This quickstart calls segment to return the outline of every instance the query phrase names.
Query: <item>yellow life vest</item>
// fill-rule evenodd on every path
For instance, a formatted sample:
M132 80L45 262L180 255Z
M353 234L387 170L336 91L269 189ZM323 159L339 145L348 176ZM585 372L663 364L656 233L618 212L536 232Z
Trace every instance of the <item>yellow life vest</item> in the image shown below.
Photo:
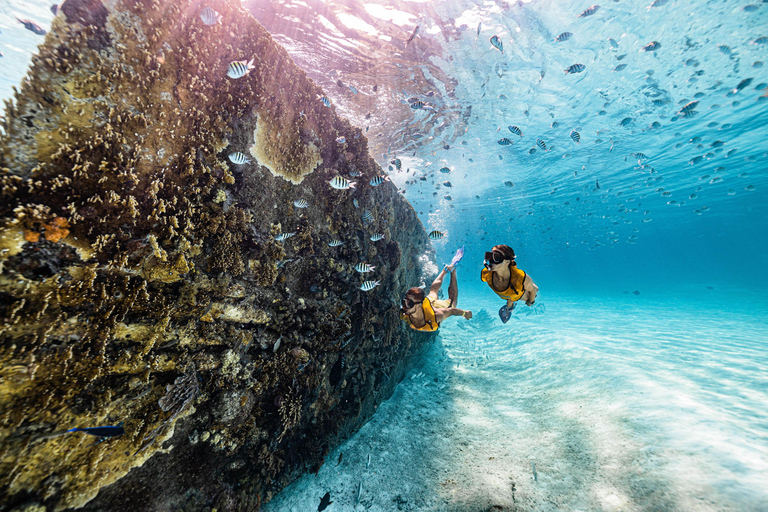
M411 321L409 315L402 315L403 320L407 321L413 330L433 332L439 328L439 324L436 319L436 314L429 298L425 297L422 303L422 308L424 313L425 325L419 328L415 327Z
M481 280L487 283L496 294L503 299L515 301L519 300L523 295L525 293L524 284L526 273L515 266L510 266L510 273L511 271L509 287L505 290L501 292L494 290L492 282L492 271L484 268L481 273Z

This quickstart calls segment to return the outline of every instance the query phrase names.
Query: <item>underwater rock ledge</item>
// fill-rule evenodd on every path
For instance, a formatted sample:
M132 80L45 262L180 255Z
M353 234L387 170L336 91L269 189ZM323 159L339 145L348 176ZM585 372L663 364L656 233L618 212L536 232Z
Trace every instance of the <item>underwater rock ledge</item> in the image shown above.
M374 189L368 182L382 171L369 155L366 137L318 99L323 94L237 1L66 0L13 101L7 101L0 145L0 510L203 510L253 510L304 472L317 470L330 450L369 418L427 346L433 336L408 331L398 317L398 297L421 278L420 256L429 250L426 233L412 208L388 181ZM120 424L125 433L102 439L69 429ZM254 69L238 80L226 76L229 62L254 59ZM329 180L359 171L356 190L332 190ZM198 16L206 5L222 14L222 23L206 26ZM376 267L372 274L358 274L352 267L362 260ZM237 166L226 158L237 150L252 160ZM382 282L368 293L359 288L364 278ZM310 204L305 210L293 206L301 198ZM283 232L296 235L279 242L274 238ZM370 241L372 233L385 233L383 241ZM344 240L344 246L328 247L331 239Z

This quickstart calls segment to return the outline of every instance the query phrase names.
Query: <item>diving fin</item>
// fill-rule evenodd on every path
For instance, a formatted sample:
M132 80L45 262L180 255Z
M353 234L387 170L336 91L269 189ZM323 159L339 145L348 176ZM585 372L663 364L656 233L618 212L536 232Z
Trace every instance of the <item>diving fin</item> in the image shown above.
M506 324L510 318L511 316L511 312L514 307L513 305L513 308L509 308L505 305L500 308L499 312L500 320L501 318L502 323Z
M461 246L457 251L455 255L452 260L450 265L454 267L461 261L464 255L464 246Z

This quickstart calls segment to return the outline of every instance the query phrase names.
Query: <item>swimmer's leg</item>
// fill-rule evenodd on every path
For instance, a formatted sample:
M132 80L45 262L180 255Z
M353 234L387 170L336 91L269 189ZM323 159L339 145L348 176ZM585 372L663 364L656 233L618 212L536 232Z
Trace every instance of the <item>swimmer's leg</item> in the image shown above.
M448 289L448 293L450 301L450 307L457 307L458 292L457 283L456 270L455 267L451 273L450 283Z

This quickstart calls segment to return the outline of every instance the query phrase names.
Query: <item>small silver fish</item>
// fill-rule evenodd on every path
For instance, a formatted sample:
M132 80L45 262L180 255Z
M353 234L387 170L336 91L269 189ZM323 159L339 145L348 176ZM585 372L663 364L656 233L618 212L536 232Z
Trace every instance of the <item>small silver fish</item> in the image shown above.
M345 178L340 176L336 176L330 180L330 184L332 188L340 190L344 190L352 188L356 188L355 187L356 182L350 182Z
M239 165L250 163L250 161L243 153L239 152L233 152L228 155L229 160L233 163Z
M652 41L652 42L642 47L640 51L651 52L655 51L659 48L661 47L661 43L660 43L656 41Z
M375 187L381 184L385 181L390 181L390 180L389 176L376 176L370 180L370 185L374 187Z
M359 208L359 202L355 197L353 200L353 204L355 208Z
M331 247L336 247L340 246L344 244L345 243L340 240L336 239L333 239L332 241L327 244Z
M579 73L584 71L586 67L585 65L578 63L572 65L565 69L565 74L574 73Z
M523 133L519 127L512 125L513 126L508 126L509 131L521 137L522 138L523 137Z
M359 262L354 268L355 270L360 273L365 273L372 272L375 268L375 266L369 265L370 264L363 262Z
M443 238L444 237L444 233L440 231L434 230L433 231L429 233L428 237L432 240L438 240Z
M564 32L557 36L554 40L554 42L563 42L568 40L574 35L570 32Z
M582 12L578 17L581 18L590 16L596 13L597 11L600 7L599 5L593 5L587 9Z
M571 131L570 136L574 142L579 143L580 143L580 135L577 131L573 130L575 131Z
M513 144L513 141L505 137L506 138L502 138L497 141L499 145L506 146Z
M369 291L376 287L380 285L380 281L364 281L360 287L361 290L365 291Z
M237 79L242 77L249 73L255 67L253 63L254 59L249 60L251 61L234 61L230 63L227 69L227 74L230 78Z
M300 208L303 209L308 208L309 205L307 201L303 199L299 199L301 200L295 200L293 204L296 208Z
M499 50L503 55L503 44L500 38L496 35L495 35L490 38L490 42L495 49Z
M222 18L221 14L209 7L205 7L200 14L200 18L205 25L211 26L217 24L221 24Z
M350 91L354 94L357 94L358 92L358 91L354 86L350 85L349 87Z
M374 242L379 241L385 238L385 235L383 234L373 234L370 238L370 240Z
M542 149L544 151L548 150L547 149L546 143L542 140L541 139L537 139L536 143L538 147Z
M281 233L275 237L276 241L280 242L284 241L289 238L296 235L296 234L297 233L294 232L290 233Z
M344 136L342 136L335 139L337 143L342 144L346 142L346 140Z
M327 97L323 96L319 98L322 103L327 107L331 107L331 103L329 99Z

